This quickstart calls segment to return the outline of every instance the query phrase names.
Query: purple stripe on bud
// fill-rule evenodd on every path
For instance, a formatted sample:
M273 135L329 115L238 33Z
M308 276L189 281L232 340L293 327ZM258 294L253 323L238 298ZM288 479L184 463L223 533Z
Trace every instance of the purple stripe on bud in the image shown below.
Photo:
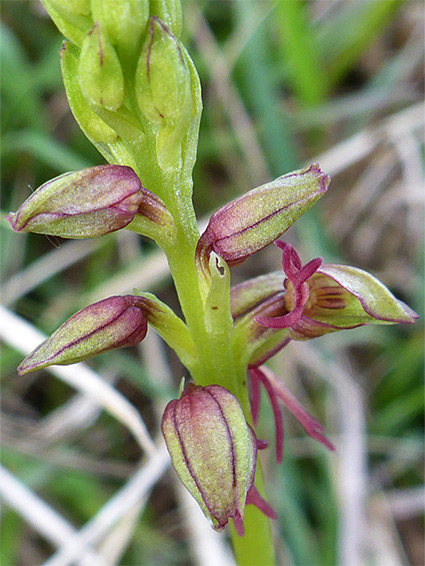
M78 312L69 319L44 342L33 351L21 364L18 368L19 375L52 365L66 365L84 360L112 349L136 345L145 337L147 330L147 310L150 306L148 302L139 296L126 295L124 296L114 296L90 305Z
M147 192L141 185L139 178L130 167L117 165L102 165L75 172L66 173L47 182L34 192L23 204L16 213L11 213L6 217L14 230L60 236L66 238L86 238L100 236L123 228L129 224L142 206Z
M198 503L215 530L222 531L230 517L234 520L238 533L243 535L243 517L248 492L253 484L255 472L257 449L257 441L253 432L247 423L238 400L228 390L216 385L202 387L190 384L186 388L181 398L170 402L167 406L162 419L162 430L176 471L185 486Z

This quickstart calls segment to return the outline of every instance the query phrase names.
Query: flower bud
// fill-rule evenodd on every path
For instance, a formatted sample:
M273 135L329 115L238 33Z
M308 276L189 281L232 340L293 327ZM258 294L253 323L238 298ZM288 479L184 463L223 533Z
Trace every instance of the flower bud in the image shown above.
M202 235L198 243L196 255L202 269L207 272L208 258L211 251L217 253L231 266L241 262L279 237L326 192L331 178L322 172L317 164L313 164L307 169L296 171L278 178L274 181L252 190L241 197L229 203L213 214L205 231Z
M125 227L131 222L140 209L145 198L146 189L142 189L139 178L130 167L115 165L102 165L78 171L64 174L49 181L36 190L24 203L16 213L11 213L6 217L15 231L33 232L59 236L66 238L87 238L103 235Z
M178 41L161 20L154 16L150 20L149 32L138 63L136 74L136 98L140 109L149 121L157 126L165 124L175 126L190 105L190 109L192 105L190 88L191 74Z
M256 464L257 443L254 433L247 423L238 400L226 389L217 385L202 387L191 384L186 387L181 398L170 402L165 409L162 421L162 429L174 468L185 486L198 503L215 530L221 531L232 517L239 532L243 529L242 524L247 495L253 483Z
M132 54L136 48L140 47L139 42L145 30L149 15L149 0L91 0L93 16L94 21L100 22L108 37L111 43L117 47L119 54L123 51L127 54Z
M32 352L21 364L17 369L20 375L52 365L66 365L81 361L112 349L136 345L145 337L147 330L147 319L144 312L145 301L137 296L127 295L123 296L113 296L90 305L76 313L45 341Z
M122 105L124 101L124 80L121 65L117 54L114 48L108 40L99 23L97 22L88 33L83 42L79 61L78 72L78 76L79 84L84 95L90 104L98 105L112 111L119 109Z

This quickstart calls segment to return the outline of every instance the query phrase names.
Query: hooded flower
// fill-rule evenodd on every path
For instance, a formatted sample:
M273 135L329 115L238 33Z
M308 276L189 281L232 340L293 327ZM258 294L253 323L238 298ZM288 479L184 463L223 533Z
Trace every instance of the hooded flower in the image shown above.
M204 387L188 384L181 398L170 402L167 406L162 419L162 429L174 468L185 486L198 503L215 530L222 531L231 517L234 521L238 534L242 536L244 532L243 523L245 504L250 503L255 505L269 517L276 518L273 510L262 498L253 484L256 466L257 448L265 447L264 443L258 442L251 428L247 423L238 400L226 389L217 385Z
M145 336L147 332L146 301L139 296L126 295L110 297L88 306L76 313L61 326L47 339L34 350L17 368L20 375L53 365L66 365L78 362L113 349L137 345Z

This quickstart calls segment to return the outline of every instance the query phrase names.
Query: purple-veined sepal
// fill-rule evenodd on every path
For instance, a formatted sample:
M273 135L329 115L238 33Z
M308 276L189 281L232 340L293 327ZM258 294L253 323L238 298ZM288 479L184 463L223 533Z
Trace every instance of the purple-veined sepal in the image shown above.
M110 350L137 345L145 337L149 323L176 352L184 364L190 368L195 361L196 355L192 338L185 324L172 310L153 295L147 293L143 295L131 295L113 296L87 306L69 318L47 339L32 352L19 366L18 373L23 374L53 365L67 365L87 359Z
M147 331L147 318L145 314L143 302L140 297L129 295L109 297L84 308L72 316L30 354L25 359L18 368L18 373L22 375L52 365L67 365L81 361L110 350L122 347L137 345L145 336Z
M21 206L16 213L11 213L6 217L15 231L40 233L68 238L87 238L101 236L126 227L134 221L130 228L150 237L173 238L174 224L171 215L159 197L141 186L140 179L130 167L117 165L102 165L74 172L66 173L47 182L36 190Z
M247 423L238 400L226 389L217 385L203 387L189 384L180 398L172 401L166 407L162 421L162 430L174 467L182 482L197 502L215 530L219 531L223 530L229 519L233 519L238 533L243 536L243 521L246 502L258 503L259 508L275 518L274 512L265 503L261 506L262 499L253 486L258 446L255 434Z
M197 262L208 278L208 264L210 253L213 251L223 258L229 266L240 263L250 256L275 240L283 233L326 192L331 178L322 172L316 163L307 168L284 175L271 182L252 190L224 206L212 215L207 226L198 243L196 254Z

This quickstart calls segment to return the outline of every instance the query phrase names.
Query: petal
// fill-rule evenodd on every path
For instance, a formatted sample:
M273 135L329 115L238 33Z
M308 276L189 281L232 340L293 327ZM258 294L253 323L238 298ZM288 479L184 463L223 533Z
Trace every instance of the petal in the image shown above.
M278 317L263 317L259 316L255 317L255 321L260 325L265 327L278 329L289 328L295 325L301 318L304 310L304 306L299 306L290 312L282 316Z
M277 463L281 463L283 454L284 427L282 415L280 410L276 393L273 387L261 369L257 368L250 368L249 373L251 377L251 381L261 382L265 387L271 403L275 423L276 437L276 455Z
M258 370L263 374L265 382L269 382L269 387L273 389L274 395L278 397L285 405L303 426L308 434L313 438L318 441L331 450L335 449L334 445L327 439L323 433L324 429L322 425L308 413L290 392L284 384L269 368L263 366Z

